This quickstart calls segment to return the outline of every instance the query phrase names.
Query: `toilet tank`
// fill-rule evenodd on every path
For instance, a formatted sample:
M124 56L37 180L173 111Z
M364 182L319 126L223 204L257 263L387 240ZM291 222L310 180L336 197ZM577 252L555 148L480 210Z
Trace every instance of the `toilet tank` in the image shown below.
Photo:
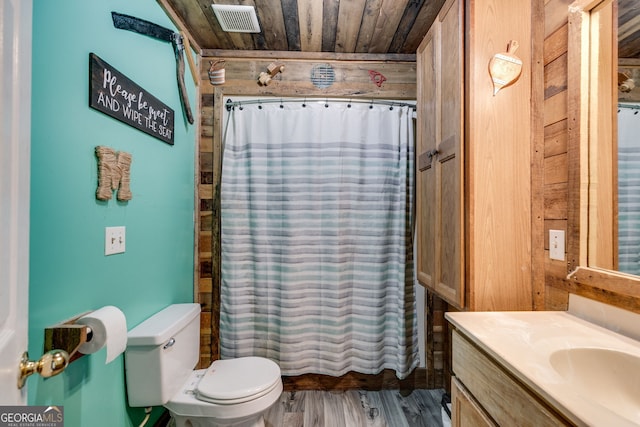
M196 365L199 358L200 305L193 303L171 305L150 317L128 332L127 347L125 351L125 372L129 406L134 407L163 406L182 386Z

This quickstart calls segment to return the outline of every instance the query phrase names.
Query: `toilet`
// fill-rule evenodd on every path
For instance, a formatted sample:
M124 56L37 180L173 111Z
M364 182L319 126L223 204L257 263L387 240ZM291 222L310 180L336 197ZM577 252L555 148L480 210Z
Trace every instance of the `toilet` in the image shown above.
M127 347L125 351L126 382L129 405L133 407L163 406L168 409L177 427L227 426L232 427L264 427L263 413L278 400L283 390L280 367L271 360L260 357L246 357L214 361L207 369L193 370L199 359L200 307L197 303L171 305L152 316L128 332Z

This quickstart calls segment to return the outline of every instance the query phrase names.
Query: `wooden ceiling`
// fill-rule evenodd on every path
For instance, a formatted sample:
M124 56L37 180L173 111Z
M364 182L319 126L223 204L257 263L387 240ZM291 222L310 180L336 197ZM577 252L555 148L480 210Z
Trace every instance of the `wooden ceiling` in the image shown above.
M171 9L177 19L182 22L197 46L202 50L211 49L284 51L389 54L414 54L445 0L161 0L165 8ZM211 3L254 5L262 29L262 33L229 33L222 31L211 7Z
M387 54L413 54L435 18L445 0L158 0L173 18L183 24L198 49L249 50ZM211 3L254 5L262 30L261 34L227 33L222 30L211 8ZM620 58L640 58L640 0L619 0L619 26Z

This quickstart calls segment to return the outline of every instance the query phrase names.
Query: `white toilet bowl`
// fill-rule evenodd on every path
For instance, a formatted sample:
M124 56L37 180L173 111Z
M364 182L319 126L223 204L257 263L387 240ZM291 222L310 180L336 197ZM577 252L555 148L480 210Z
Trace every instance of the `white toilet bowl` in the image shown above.
M279 365L268 359L259 357L248 357L214 361L208 369L193 371L199 359L200 306L196 304L172 304L152 316L128 332L127 348L125 354L126 383L129 405L135 407L164 406L169 410L178 427L264 427L263 413L279 399L283 388Z
M169 411L177 427L264 427L263 413L279 399L283 388L278 365L267 359L256 357L243 358L214 361L208 369L194 371L181 389L164 405Z

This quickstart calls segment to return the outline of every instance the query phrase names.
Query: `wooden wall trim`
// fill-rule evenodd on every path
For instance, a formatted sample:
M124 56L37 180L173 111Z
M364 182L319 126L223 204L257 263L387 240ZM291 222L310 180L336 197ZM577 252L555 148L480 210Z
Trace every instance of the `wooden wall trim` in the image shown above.
M267 60L281 59L298 60L335 61L359 61L382 62L416 62L416 54L376 54L354 53L307 52L281 51L238 50L204 49L202 52L202 58L235 58Z
M640 59L634 58L619 58L618 63L619 67L630 68L640 68Z
M220 339L219 334L221 297L221 184L222 170L223 132L222 128L223 104L224 91L219 87L214 91L213 112L213 211L212 236L212 305L213 309L211 319L212 347L212 358L216 359L220 359Z
M569 274L567 279L581 283L592 287L596 287L604 291L631 297L637 297L640 286L640 277L613 271L586 267L579 267ZM640 306L635 305L636 311L640 310Z
M568 33L567 104L568 130L567 155L568 159L568 185L567 252L567 273L573 270L579 265L587 265L588 197L587 193L588 181L588 140L584 139L588 137L588 103L584 99L584 94L588 93L589 58L587 41L589 32L588 23L589 18L588 13L576 6L572 6L568 15L569 25Z
M197 118L194 124L195 128L194 134L197 139L193 142L197 145L194 151L194 197L193 201L194 205L194 250L193 255L194 259L193 280L193 298L194 302L200 302L199 296L200 288L200 262L198 262L200 255L200 231L201 219L199 214L200 208L199 204L200 198L200 187L199 187L201 172L200 151L197 143L201 130L202 124ZM198 117L197 112L201 110L202 99L200 89L201 85L195 85L196 97L194 109L195 117ZM198 63L200 62L198 58Z
M209 63L217 58L203 57L200 69L200 77L205 83L201 84L203 93L211 93L218 88L224 91L224 95L248 96L335 97L366 99L376 98L399 99L416 99L416 70L415 62L370 61L352 61L297 59L279 59L285 70L273 78L267 86L262 86L257 83L260 72L266 71L273 59L241 57L237 58L225 57L225 67L226 81L224 85L212 86L208 79ZM314 68L319 65L327 65L333 68L335 80L331 86L324 88L315 87L311 79ZM369 71L377 71L386 77L386 81L379 86L372 81Z
M637 295L640 287L640 281L634 277L617 277L609 271L584 268L580 268L568 276L553 275L553 270L547 270L546 279L548 288L565 293L552 301L547 301L548 310L566 310L569 292L640 314L640 299Z
M395 371L387 369L376 375L371 375L354 372L350 372L339 377L316 374L308 374L296 376L283 377L283 384L285 391L312 390L337 391L338 390L378 390L391 389L409 392L415 389L437 388L427 386L427 374L424 368L417 368L406 378L401 380L396 377Z
M532 308L536 310L543 310L545 306L545 283L544 270L545 256L544 243L545 239L544 208L545 137L544 120L544 88L545 84L544 61L544 30L542 26L536 24L544 21L544 0L532 0L532 6L531 71L531 130L531 249L532 253L531 258Z

